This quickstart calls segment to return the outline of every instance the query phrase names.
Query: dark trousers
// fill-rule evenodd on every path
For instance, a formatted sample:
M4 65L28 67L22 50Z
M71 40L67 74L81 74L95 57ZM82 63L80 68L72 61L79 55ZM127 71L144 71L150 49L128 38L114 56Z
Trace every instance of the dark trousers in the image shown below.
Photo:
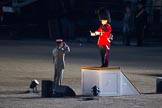
M129 46L130 44L130 33L123 33L123 43L124 45Z
M153 12L153 20L155 24L159 24L160 22L160 9L154 9Z
M143 46L144 33L144 27L142 26L143 27L138 27L140 28L136 31L137 39L137 46Z
M101 63L102 63L101 67L108 67L109 61L109 51L106 46L99 46L100 53L101 59Z

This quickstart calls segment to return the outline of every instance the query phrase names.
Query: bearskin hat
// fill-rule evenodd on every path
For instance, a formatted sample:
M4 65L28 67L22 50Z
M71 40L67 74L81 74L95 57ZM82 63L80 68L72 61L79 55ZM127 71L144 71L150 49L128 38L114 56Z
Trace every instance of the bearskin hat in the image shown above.
M100 20L108 20L110 23L111 21L110 13L108 9L101 7L103 8L99 8L97 11L98 16Z

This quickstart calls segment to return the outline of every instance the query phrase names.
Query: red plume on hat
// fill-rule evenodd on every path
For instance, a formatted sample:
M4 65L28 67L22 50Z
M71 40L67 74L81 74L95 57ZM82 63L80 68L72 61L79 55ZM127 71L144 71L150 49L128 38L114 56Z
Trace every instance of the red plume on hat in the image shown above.
M100 20L109 20L107 21L111 22L111 19L109 10L103 7L101 8L99 8L97 12L98 16Z

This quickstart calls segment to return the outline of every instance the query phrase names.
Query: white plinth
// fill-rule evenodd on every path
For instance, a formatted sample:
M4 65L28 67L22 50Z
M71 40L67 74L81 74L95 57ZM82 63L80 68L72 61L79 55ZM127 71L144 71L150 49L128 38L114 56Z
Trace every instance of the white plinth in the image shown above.
M113 96L130 95L136 95L140 93L138 91L133 85L123 73L120 69L120 67L105 68L95 67L83 67L81 68L82 76L82 95L93 95L92 88L93 86L97 86L98 87L100 91L99 96Z

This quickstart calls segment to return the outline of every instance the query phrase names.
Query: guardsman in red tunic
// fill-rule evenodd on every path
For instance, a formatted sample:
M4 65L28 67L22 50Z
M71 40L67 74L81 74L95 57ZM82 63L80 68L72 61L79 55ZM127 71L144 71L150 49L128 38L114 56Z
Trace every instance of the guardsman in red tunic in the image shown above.
M111 34L112 30L112 28L110 24L109 24L111 19L110 18L110 14L108 10L104 9L100 9L98 13L99 14L99 18L101 22L101 24L97 30L98 31L92 32L90 30L91 36L99 36L98 39L98 43L97 43L99 47L100 51L101 61L102 64L101 67L108 67L109 61L109 57L110 43L113 38L113 35Z

